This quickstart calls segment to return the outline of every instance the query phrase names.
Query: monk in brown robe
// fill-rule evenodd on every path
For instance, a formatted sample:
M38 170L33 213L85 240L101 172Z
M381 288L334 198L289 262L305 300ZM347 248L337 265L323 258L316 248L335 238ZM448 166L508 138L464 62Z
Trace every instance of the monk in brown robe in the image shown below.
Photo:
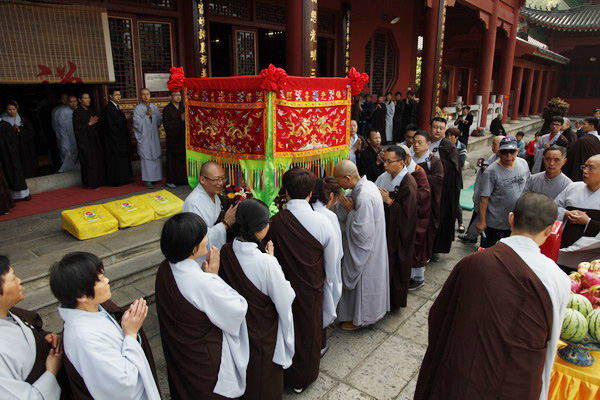
M427 265L428 257L428 232L431 209L431 193L428 179L425 170L420 166L415 164L408 148L405 144L400 146L407 152L406 164L409 171L415 180L417 187L417 196L415 238L413 253L411 281L413 281L416 273L421 273L424 266ZM411 287L409 283L409 291Z
M430 259L433 253L434 240L437 234L440 223L440 215L442 192L444 177L444 169L439 158L431 155L428 148L431 140L428 132L422 131L418 131L415 135L413 141L413 149L414 151L413 160L426 172L431 194L431 210L427 235L427 259Z
M412 267L413 255L416 232L417 215L414 211L417 207L417 183L406 167L406 151L399 146L390 146L385 151L383 160L385 172L375 182L381 193L384 204L390 277L390 312L407 306L407 298Z
M18 111L20 105L14 100L8 102L5 113L0 116L1 119L9 123L15 134L17 147L18 150L25 179L37 176L37 171L38 167L35 138L36 134L30 121Z
M284 371L284 382L299 393L307 386L318 379L323 335L323 307L325 272L325 263L324 246L310 233L290 210L286 209L272 217L270 229L265 240L273 242L275 249L275 256L279 262L286 278L290 283L296 294L296 298L292 306L295 332L295 346L296 350L291 367ZM298 200L310 197L314 184L314 178L301 188L295 187L286 187L287 179L293 170L284 173L283 187L289 200Z
M166 160L167 172L166 185L169 187L174 187L178 185L184 185L188 184L188 178L186 166L186 146L185 107L181 102L181 93L177 92L171 92L171 101L163 110L163 124L166 135Z
M0 164L8 189L9 196L12 200L6 204L11 204L13 200L30 200L31 198L25 179L24 172L22 167L20 153L18 149L18 145L17 134L8 122L0 120Z
M82 377L77 371L65 354L63 356L65 370L68 378L69 386L69 391L72 393L70 399L75 400L93 400L93 398L89 392ZM158 388L158 377L151 347L143 328L141 328L138 334L139 334L141 346L147 358L155 381ZM125 311L111 300L109 300L101 304L104 309L114 317L117 323L121 324L121 319Z
M526 193L517 202L509 218L513 234L508 238L504 238L495 246L468 256L456 265L429 312L429 345L422 363L414 399L483 400L536 400L547 399L551 373L563 320L570 294L570 280L553 261L541 254L539 247L550 234L557 215L557 208L551 199L541 193Z
M102 139L100 129L99 119L91 105L91 99L89 93L83 93L79 99L80 105L73 111L73 127L75 135L81 167L82 182L84 186L94 189L104 185L106 180L105 175L104 155Z

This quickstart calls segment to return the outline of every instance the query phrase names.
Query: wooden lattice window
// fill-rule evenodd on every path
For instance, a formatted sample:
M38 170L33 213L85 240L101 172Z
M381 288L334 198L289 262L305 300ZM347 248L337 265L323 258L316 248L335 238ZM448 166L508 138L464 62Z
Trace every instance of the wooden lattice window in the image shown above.
M107 86L111 88L119 89L123 98L137 98L137 89L135 79L135 69L133 43L132 19L109 17L109 24L110 36L115 76L115 83Z
M381 95L392 90L394 84L397 78L397 68L398 53L397 48L394 43L390 33L386 32L375 32L367 44L365 50L365 69L370 77L370 84L371 92Z
M138 26L142 73L142 75L148 73L168 73L172 65L171 36L171 26L169 23L157 22L139 22ZM169 91L151 93L156 96L169 96Z
M172 7L173 5L173 0L127 0L127 1L146 5L162 7Z
M255 6L256 19L259 21L272 23L277 24L285 25L286 21L286 10L285 5L280 5L271 3L263 2L257 2Z
M257 57L256 32L249 30L234 30L235 44L235 75L241 76L242 75L257 75Z
M208 13L215 14L232 17L237 17L246 19L250 19L250 0L209 0L208 5Z

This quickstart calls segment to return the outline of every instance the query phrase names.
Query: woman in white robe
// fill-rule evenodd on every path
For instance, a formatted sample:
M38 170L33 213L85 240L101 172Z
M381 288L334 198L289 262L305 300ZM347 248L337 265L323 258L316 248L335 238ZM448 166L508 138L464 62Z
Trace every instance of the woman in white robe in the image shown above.
M246 317L250 340L250 360L247 372L247 384L244 400L258 400L265 399L274 400L281 399L283 394L283 370L290 367L295 352L294 327L292 309L295 293L284 275L281 267L274 255L274 246L270 241L265 248L262 242L268 231L270 214L267 206L258 200L248 198L239 204L236 214L236 226L238 235L232 244L226 244L221 251L221 263L220 274L224 280L242 295L249 302L249 309Z
M246 384L246 370L249 358L248 332L245 318L248 307L246 300L242 297L218 276L219 266L219 252L213 245L207 258L199 267L197 259L207 254L207 226L197 214L185 212L172 217L165 225L161 235L161 249L166 259L158 268L156 284L157 307L163 347L167 364L171 394L174 398L218 399L217 395L229 398L238 398L244 393ZM218 351L221 357L215 357Z
M50 271L50 288L61 304L58 310L64 321L63 343L66 356L82 379L88 392L93 398L104 399L159 400L160 396L149 362L140 342L140 330L148 312L146 301L142 299L135 300L127 311L122 316L120 324L100 305L110 300L111 296L109 281L104 275L104 268L101 261L94 254L79 252L66 254ZM68 379L73 380L79 378L71 375Z

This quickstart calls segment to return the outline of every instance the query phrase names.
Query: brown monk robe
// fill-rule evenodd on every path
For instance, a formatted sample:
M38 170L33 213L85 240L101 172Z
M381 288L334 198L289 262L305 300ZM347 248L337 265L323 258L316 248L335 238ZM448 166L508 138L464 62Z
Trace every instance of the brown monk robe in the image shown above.
M431 210L429 222L429 227L427 233L427 261L432 257L434 243L440 223L441 202L444 177L444 171L441 160L434 156L430 156L430 161L431 167L428 167L427 162L420 163L419 166L425 170L430 188L431 198Z
M68 378L71 394L69 399L76 400L93 400L93 399L88 390L83 379L67 357L66 353L63 353L63 357L64 367ZM142 327L139 332L141 346L146 356L158 389L160 390L156 368L150 344ZM101 305L107 312L113 316L119 325L120 325L124 310L112 301L109 300L101 304Z
M439 399L465 400L469 399L520 400L539 400L542 384L542 373L546 359L547 343L551 336L552 318L552 303L547 290L538 277L513 249L502 242L487 250L469 255L456 265L435 302L429 311L429 345L421 367L414 400Z
M80 105L73 111L73 127L77 145L79 158L81 165L82 184L92 189L105 185L105 172L104 155L102 139L100 131L100 123L98 122L92 125L89 124L92 117L96 117L96 113L91 107L85 108Z
M415 179L417 186L417 195L416 218L417 220L415 230L416 232L414 245L412 267L417 268L425 266L428 260L428 248L427 244L428 230L431 211L431 193L428 179L425 170L421 167L417 165L414 172L411 174Z
M246 390L242 398L249 400L271 400L282 399L283 393L283 368L272 361L277 340L278 322L278 313L270 297L261 292L246 276L235 254L231 243L227 243L221 248L220 255L221 265L219 271L219 275L248 302L248 310L246 316L250 349L250 357L246 377Z
M580 138L567 149L567 162L562 168L562 172L570 178L574 182L583 180L583 172L580 167L591 157L597 154L600 154L600 140L594 135L589 135Z
M104 108L101 115L102 132L104 141L106 176L106 184L113 186L120 186L131 182L133 177L131 162L131 139L127 120L124 114L115 103L109 101Z
M8 213L11 208L15 206L15 204L11 196L5 177L1 161L0 162L0 215Z
M176 108L171 101L163 110L163 124L166 135L166 161L167 175L166 182L176 185L188 185L188 178L186 166L186 152L185 121L182 117L186 111L183 103L179 103L179 108Z
M323 287L325 279L324 262L324 248L302 225L290 211L284 210L272 217L271 224L265 242L272 241L275 248L275 256L279 262L286 278L290 283L296 294L292 307L294 320L295 342L295 353L291 367L284 371L284 380L286 384L296 388L304 388L316 380L319 374L321 344L323 337Z
M388 250L390 281L390 310L393 311L406 306L413 259L413 254L416 234L417 216L414 211L417 207L417 184L413 176L407 173L390 197L393 201L392 205L384 204Z
M0 160L8 188L13 191L19 191L26 190L27 186L21 160L17 136L17 134L7 121L0 120Z
M587 209L580 207L574 207L570 206L565 208L568 211L579 210L586 213L590 218L588 225L582 224L575 224L568 222L566 217L562 234L560 248L565 248L570 246L583 236L589 237L593 237L600 233L600 209Z
M178 365L177 370L167 369L171 399L193 400L198 399L206 400L225 399L225 397L213 393L220 367L222 348L222 331L210 321L207 315L185 299L178 288L169 263L166 259L160 265L156 276L157 310L160 323L161 340L165 358L167 365Z

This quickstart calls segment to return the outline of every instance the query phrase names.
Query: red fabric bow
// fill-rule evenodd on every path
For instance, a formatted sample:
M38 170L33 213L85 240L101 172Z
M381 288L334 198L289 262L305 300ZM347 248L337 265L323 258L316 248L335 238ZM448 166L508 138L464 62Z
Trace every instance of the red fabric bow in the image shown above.
M276 92L280 90L284 89L287 84L287 74L284 69L275 67L273 64L270 64L268 68L261 71L260 76L262 81L261 84L261 88L265 91L272 91Z
M351 67L348 76L351 80L352 95L356 96L360 94L364 85L365 85L369 82L369 78L368 74L364 73L360 73L353 67Z
M184 71L183 67L171 67L170 70L171 75L169 80L167 84L168 88L171 92L180 92L184 85L185 80Z

